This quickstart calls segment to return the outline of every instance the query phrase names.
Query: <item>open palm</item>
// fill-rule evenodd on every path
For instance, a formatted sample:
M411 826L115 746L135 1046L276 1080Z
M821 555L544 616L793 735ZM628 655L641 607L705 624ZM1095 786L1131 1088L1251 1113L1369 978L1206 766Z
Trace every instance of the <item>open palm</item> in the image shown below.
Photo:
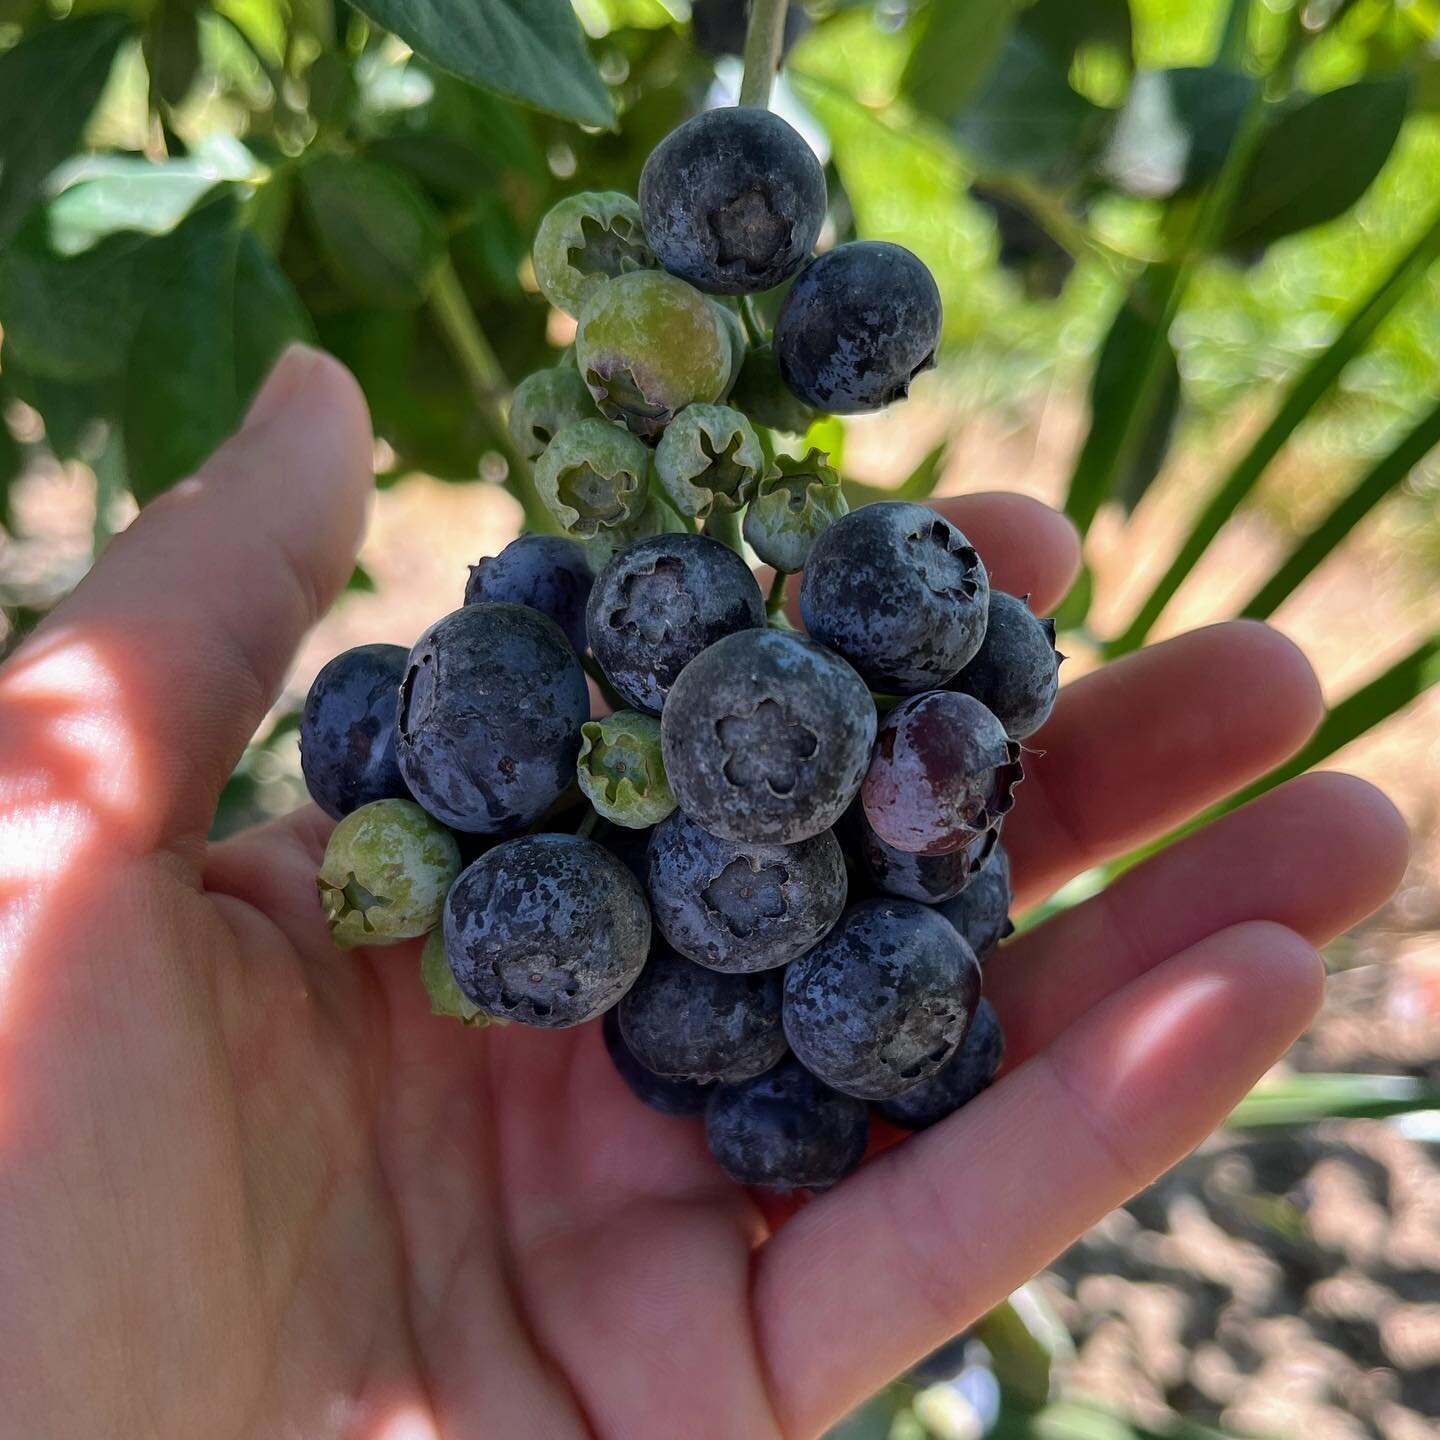
M349 574L369 492L367 418L350 378L325 358L300 349L286 356L239 436L193 481L151 507L0 674L0 1396L0 1435L19 1437L355 1437L376 1440L495 1436L771 1440L812 1436L890 1376L1004 1296L1084 1228L1192 1147L1304 1026L1321 996L1316 946L1381 903L1400 876L1406 839L1393 809L1367 785L1335 775L1299 780L1133 870L1107 891L1010 944L988 967L987 985L1011 1040L1007 1075L959 1116L870 1160L837 1190L799 1209L740 1191L708 1159L698 1126L643 1109L610 1069L595 1025L568 1032L470 1031L429 1015L412 946L346 957L329 944L311 882L328 824L312 810L209 849L202 840L219 786L278 685L296 644ZM1318 719L1320 696L1304 659L1273 631L1233 624L1183 637L1072 685L1034 746L1022 805L1007 831L1021 904L1173 824L1294 752ZM1052 605L1075 569L1075 540L1059 517L1017 496L976 496L947 506L1004 588Z

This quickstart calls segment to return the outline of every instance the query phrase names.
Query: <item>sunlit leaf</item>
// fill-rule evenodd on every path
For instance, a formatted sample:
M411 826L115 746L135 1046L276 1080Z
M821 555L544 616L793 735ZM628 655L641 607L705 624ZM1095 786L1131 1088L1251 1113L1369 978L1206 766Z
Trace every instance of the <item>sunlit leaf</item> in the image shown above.
M356 7L407 42L424 59L464 79L563 118L604 127L613 124L613 102L590 57L569 0L359 0Z

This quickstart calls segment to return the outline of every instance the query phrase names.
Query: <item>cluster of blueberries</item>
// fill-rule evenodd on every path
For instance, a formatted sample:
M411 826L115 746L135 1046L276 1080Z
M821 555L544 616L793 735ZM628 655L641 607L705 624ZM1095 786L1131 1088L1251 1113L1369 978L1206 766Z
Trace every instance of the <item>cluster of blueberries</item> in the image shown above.
M430 626L412 648L370 644L342 653L316 677L301 718L302 767L312 796L337 822L317 880L327 920L342 948L427 936L420 967L435 1010L471 1022L566 1028L601 1017L607 1051L635 1095L666 1114L703 1116L712 1153L736 1182L784 1189L829 1187L861 1160L872 1114L911 1130L934 1124L987 1086L1003 1058L1001 1027L981 992L981 971L1008 930L1012 888L1000 831L1022 773L1021 742L1047 719L1058 688L1053 623L992 586L980 557L956 526L925 506L883 501L851 512L826 455L785 453L774 432L799 433L816 410L856 411L888 404L932 358L941 319L931 276L907 250L857 242L810 259L827 204L822 172L786 122L762 110L727 109L702 114L665 139L645 165L638 206L623 195L572 196L545 218L536 243L535 276L550 302L577 315L576 364L538 373L517 388L510 425L559 535L527 534L472 568L462 607ZM715 296L751 295L792 280L768 344ZM739 536L777 574L768 601L740 549ZM785 578L797 572L802 634L784 616Z

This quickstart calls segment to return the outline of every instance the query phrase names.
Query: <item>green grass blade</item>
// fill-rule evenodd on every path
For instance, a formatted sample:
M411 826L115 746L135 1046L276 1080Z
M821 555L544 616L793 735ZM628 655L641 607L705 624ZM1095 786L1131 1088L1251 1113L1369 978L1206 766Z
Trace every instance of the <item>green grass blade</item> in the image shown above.
M1112 657L1132 651L1142 645L1158 618L1230 517L1251 492L1270 463L1384 321L1440 255L1440 214L1438 210L1426 228L1354 313L1331 345L1311 362L1294 383L1270 423L1235 466L1197 518L1174 559L1123 633L1106 645L1106 654Z
M1261 586L1240 613L1247 618L1266 619L1310 575L1384 497L1397 487L1440 441L1440 403L1436 405L1390 451L1363 475L1357 484L1297 546L1266 583Z
M1106 498L1114 492L1118 477L1132 472L1140 449L1154 433L1156 418L1166 397L1171 355L1168 336L1198 263L1214 251L1264 129L1265 111L1262 88L1258 86L1240 122L1216 181L1200 208L1177 266L1148 266L1132 289L1131 301L1140 315L1154 315L1154 326L1142 340L1127 391L1111 398L1112 413L1092 415L1092 433L1083 446L1066 498L1065 511L1083 535Z
M1378 1118L1440 1108L1440 1088L1410 1076L1334 1073L1308 1073L1260 1083L1243 1099L1226 1120L1226 1127L1243 1129L1294 1126L1341 1118Z

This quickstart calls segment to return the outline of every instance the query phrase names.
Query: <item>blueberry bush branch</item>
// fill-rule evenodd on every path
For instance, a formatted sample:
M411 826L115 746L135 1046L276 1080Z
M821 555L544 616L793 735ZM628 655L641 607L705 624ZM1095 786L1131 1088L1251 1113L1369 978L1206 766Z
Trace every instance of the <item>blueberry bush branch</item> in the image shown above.
M788 0L752 0L745 44L744 69L739 99L740 105L768 108L774 79L778 71L783 47Z

